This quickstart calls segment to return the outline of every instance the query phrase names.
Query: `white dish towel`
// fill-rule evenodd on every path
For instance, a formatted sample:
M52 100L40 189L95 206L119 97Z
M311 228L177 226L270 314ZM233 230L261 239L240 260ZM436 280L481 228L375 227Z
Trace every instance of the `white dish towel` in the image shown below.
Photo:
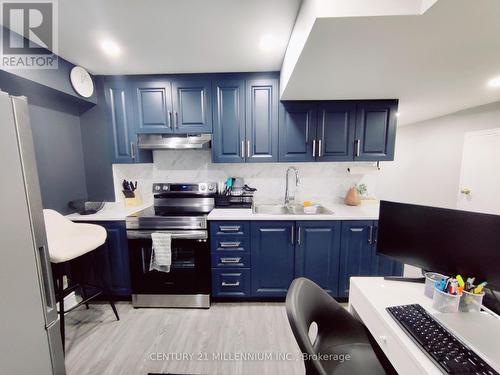
M172 234L168 233L155 232L151 234L152 242L152 250L149 271L155 270L166 273L170 272L171 260L171 235Z

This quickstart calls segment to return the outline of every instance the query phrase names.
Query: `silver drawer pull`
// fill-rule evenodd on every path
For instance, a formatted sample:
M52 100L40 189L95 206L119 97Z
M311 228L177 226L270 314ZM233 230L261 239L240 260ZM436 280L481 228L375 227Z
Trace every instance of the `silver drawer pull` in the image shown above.
M221 284L221 286L226 287L237 287L241 284L240 283L239 281L232 283L228 283L223 281Z
M223 257L225 258L220 258L221 263L226 264L231 263L229 264L233 264L240 263L241 259L241 257L237 257L231 258Z
M240 231L240 226L220 226L220 231L225 232L236 232Z
M220 247L225 248L235 248L240 247L241 243L242 242L220 242Z

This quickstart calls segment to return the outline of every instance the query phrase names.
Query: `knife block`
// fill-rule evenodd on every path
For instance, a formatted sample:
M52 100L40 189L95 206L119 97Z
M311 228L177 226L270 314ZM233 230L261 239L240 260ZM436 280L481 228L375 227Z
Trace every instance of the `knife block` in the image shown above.
M137 190L134 192L135 196L134 198L124 198L125 206L126 207L132 207L139 206L143 203L142 202L139 192Z

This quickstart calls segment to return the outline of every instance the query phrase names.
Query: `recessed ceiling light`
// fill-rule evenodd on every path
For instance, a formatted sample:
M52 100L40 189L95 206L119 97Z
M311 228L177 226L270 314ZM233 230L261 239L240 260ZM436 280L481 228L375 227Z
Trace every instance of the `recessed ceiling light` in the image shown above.
M261 50L265 51L269 51L273 50L276 46L276 39L270 34L266 34L261 37L258 45Z
M500 87L500 76L498 76L493 78L488 81L488 86L493 88Z
M106 40L101 41L100 45L103 51L108 55L112 57L115 57L121 54L121 48L113 41L109 39L104 39Z

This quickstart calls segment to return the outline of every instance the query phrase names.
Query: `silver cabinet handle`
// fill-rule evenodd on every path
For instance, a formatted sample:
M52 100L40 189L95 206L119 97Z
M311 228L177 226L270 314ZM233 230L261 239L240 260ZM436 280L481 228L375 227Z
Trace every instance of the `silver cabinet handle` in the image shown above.
M301 228L299 225L298 229L297 244L300 245L301 243Z
M221 284L221 286L226 287L237 287L241 284L240 283L239 281L232 283L224 282L224 280Z
M221 263L226 264L235 264L240 263L241 259L241 257L237 257L231 258L224 257L220 258Z
M293 246L294 242L294 238L295 226L292 226L291 231L291 243Z
M322 141L320 138L318 141L318 157L321 157L322 155Z
M373 232L374 232L373 241L371 241L375 244L377 244L378 238L378 229L375 225Z
M178 114L178 112L177 111L173 112L175 113L175 124L177 129L179 129Z
M371 244L372 244L373 240L373 226L370 226L369 229L368 243Z
M136 158L135 145L136 144L132 141L130 142L131 152L131 158L134 159Z
M247 156L249 159L251 155L250 154L250 140L247 140Z
M361 145L360 139L356 139L355 141L355 145L356 151L355 156L358 157L360 156L360 143Z
M233 226L220 226L219 229L222 232L239 232L241 227L237 225Z
M220 247L225 248L235 248L240 247L241 243L242 242L220 242Z
M242 139L241 144L240 154L242 159L246 158L245 157L245 143Z
M168 111L168 126L171 130L173 125L172 113L171 111Z
M316 152L316 139L314 139L313 142L313 147L312 156L315 157L316 155L315 156Z

